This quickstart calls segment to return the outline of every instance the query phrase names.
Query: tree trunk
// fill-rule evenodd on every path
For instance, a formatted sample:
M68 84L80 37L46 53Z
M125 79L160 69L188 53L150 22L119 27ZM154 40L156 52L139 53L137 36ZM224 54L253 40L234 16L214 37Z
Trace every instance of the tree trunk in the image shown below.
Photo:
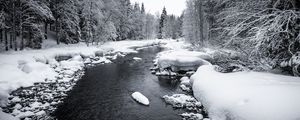
M5 39L5 49L7 52L9 48L8 47L8 38L7 33L8 35L7 29L3 30L6 32L4 33Z
M3 40L3 29L0 29L0 41L2 44Z
M10 32L10 40L9 45L10 49L13 49L13 34L14 33Z
M199 21L199 29L200 29L199 33L200 31L199 35L200 39L199 37L201 44L201 46L204 46L204 30L203 25L204 27L204 20L203 11L202 7L203 9L202 0L198 0L197 6L198 4L197 8L198 6Z
M30 30L28 34L29 34L28 43L29 41L28 46L31 48L33 48L32 33L31 32L33 31Z
M48 24L49 23L45 22L45 39L48 39L47 34L48 36Z
M21 42L20 50L23 50L24 48L24 42L23 33L23 29L21 25L20 28L21 26L20 30L20 34Z
M56 17L55 26L56 35L57 39L56 37L57 43L58 46L60 43L59 38L60 40L59 35L58 33L59 31L58 23L59 25L58 20Z
M16 17L16 12L15 1L13 1L13 37L14 47L15 47L14 49L16 52L18 47L17 46L16 30L16 19L15 21Z
M60 41L59 38L60 40L59 35L59 31L58 22L58 18L56 18L55 21L55 28L57 40L57 45L61 44L60 43ZM55 0L55 1L56 15L58 12L57 13L58 7L57 8L58 5L58 1L60 0Z

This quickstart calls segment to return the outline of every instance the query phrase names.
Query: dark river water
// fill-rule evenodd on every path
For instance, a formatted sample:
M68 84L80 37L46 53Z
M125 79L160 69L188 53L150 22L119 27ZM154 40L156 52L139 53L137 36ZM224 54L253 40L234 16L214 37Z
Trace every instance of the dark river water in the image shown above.
M165 80L159 80L156 76L152 75L149 69L153 66L153 61L158 52L162 51L162 48L157 47L153 47L142 50L136 54L130 54L123 58L120 58L112 64L99 65L86 70L86 73L69 94L62 105L60 105L54 115L59 120L179 120L182 118L177 114L183 113L183 111L175 110L170 106L166 105L161 97L164 95L171 95L175 93L182 93L177 84L173 84ZM131 94L137 90L147 96L150 102L150 106L143 106L132 99ZM134 61L132 57L139 57L143 59L142 61Z

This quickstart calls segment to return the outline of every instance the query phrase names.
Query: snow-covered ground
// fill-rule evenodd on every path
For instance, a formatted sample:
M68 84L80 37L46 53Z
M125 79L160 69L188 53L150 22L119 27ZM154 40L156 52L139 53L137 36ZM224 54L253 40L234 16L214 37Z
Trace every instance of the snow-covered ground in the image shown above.
M31 86L35 83L43 82L48 81L57 81L68 82L74 78L73 76L78 70L82 70L85 65L83 64L91 64L108 63L112 62L108 59L115 59L118 57L123 56L129 53L134 53L138 52L137 49L152 46L158 45L162 43L171 43L176 41L160 40L146 40L142 41L131 41L109 42L104 44L100 46L91 46L87 47L86 45L82 43L73 45L62 45L54 46L50 45L51 43L46 42L45 49L37 50L30 50L18 51L16 52L12 51L4 52L0 53L0 72L1 76L0 83L0 106L7 106L8 98L10 93L18 88ZM3 116L9 116L4 114L1 109L0 112L0 119L9 119L7 118L1 118Z
M300 87L300 77L295 77L279 75L269 73L251 72L221 73L215 71L214 66L210 65L206 65L200 67L197 71L191 78L193 82L193 89L195 97L202 102L207 109L211 118L215 120L225 120L229 119L234 120L296 120L300 119L300 93L299 95Z

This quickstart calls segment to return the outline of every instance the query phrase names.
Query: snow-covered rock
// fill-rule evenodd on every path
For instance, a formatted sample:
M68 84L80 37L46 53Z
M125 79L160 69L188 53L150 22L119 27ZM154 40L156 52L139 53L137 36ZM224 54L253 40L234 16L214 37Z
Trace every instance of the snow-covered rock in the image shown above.
M11 99L11 103L12 102L16 103L21 101L22 100L18 97L14 97Z
M191 92L191 86L190 79L187 77L182 77L180 80L180 87L183 91L187 92Z
M183 113L179 115L182 116L184 120L203 120L203 118L204 118L202 114L196 113Z
M207 65L211 64L206 60L212 59L211 58L208 54L200 52L190 51L165 51L167 52L162 52L158 54L157 64L161 69L170 68L175 72L179 71L183 71L196 70L199 66L203 65Z
M28 117L34 116L35 114L34 113L30 111L25 111L27 112L22 112L15 117L22 119Z
M15 105L14 108L14 109L18 109L18 110L22 108L22 107L19 103Z
M156 72L156 76L176 76L177 74L177 73L170 71L164 70L160 72L158 72L160 71Z
M103 63L101 64L108 63L112 63L110 60L105 57L100 57L99 60L91 62L94 64L98 64Z
M148 98L139 92L135 92L131 95L133 98L134 99L138 102L144 105L149 105L149 103L150 103Z
M183 77L180 79L181 83L182 84L188 86L190 85L190 79L187 77Z
M191 92L191 88L189 86L182 84L181 83L180 87L183 91L187 92Z
M2 111L0 108L0 120L20 120L18 118L14 117L11 115L7 114L3 112Z
M234 120L296 120L300 118L300 93L299 95L300 87L300 77L295 77L279 75L269 73L253 72L220 73L215 71L215 67L211 65L200 66L197 72L190 78L193 82L193 89L195 97L203 103L209 114L212 119L223 120L229 119Z
M40 111L34 114L37 116L41 116L46 114L47 113L43 110L41 111Z
M193 97L188 95L182 94L175 94L171 96L166 95L162 97L164 98L162 99L164 99L166 103L171 104L173 107L178 108L186 108L190 110L196 110L196 109L201 107L201 102L199 102Z

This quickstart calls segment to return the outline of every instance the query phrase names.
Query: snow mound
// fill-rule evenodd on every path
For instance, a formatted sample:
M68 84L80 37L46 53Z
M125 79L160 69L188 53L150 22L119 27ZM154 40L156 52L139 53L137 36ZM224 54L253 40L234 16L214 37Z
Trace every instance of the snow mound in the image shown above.
M198 70L191 78L193 82L193 89L195 97L202 102L207 109L210 117L213 119L222 120L226 120L228 119L235 120L296 120L300 118L300 93L299 95L300 87L300 78L296 77L277 75L269 73L249 72L223 73L219 73L214 70L215 66L209 65L204 65L206 66L201 66Z
M148 98L144 96L144 95L139 92L134 92L132 95L133 99L134 99L138 102L144 105L149 105L150 102L149 102Z
M197 70L198 67L202 65L207 65L211 64L205 60L208 60L212 58L207 54L202 52L188 51L176 51L170 50L172 51L168 51L162 52L158 54L157 65L161 68L163 69L171 67L172 71L176 72L181 70L186 71L193 70Z

